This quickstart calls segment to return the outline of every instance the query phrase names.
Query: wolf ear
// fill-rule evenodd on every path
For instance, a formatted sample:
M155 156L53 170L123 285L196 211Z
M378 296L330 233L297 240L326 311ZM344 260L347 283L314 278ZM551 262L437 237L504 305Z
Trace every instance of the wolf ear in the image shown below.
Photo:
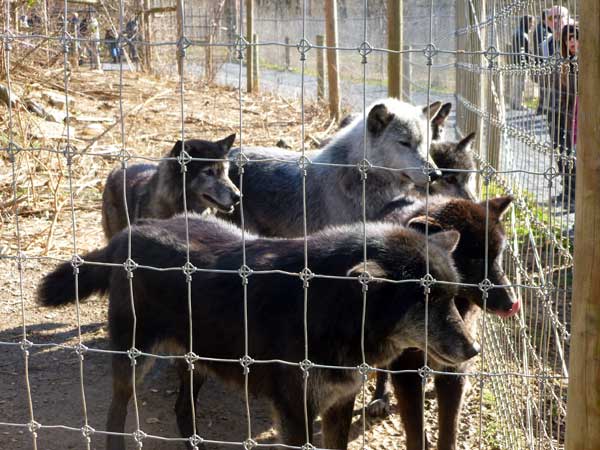
M381 278L385 278L387 275L386 271L376 262L372 260L366 260L366 270L372 277ZM361 262L348 270L346 276L353 277L357 277L363 273L365 269L365 263Z
M472 142L476 135L476 132L472 132L459 141L456 147L457 152L458 151L464 151L469 150L469 148Z
M180 155L182 148L182 142L181 140L177 140L175 144L169 154L170 157L177 157Z
M407 224L408 227L416 230L422 233L425 233L427 228L428 233L432 234L442 232L443 228L439 222L435 219L430 216L421 215L423 216L418 216L411 219L409 221Z
M508 208L513 200L513 197L509 196L505 196L503 197L499 197L488 200L490 210L494 212L497 216L500 220L506 212ZM485 206L485 201L480 203Z
M373 106L369 112L367 119L367 127L368 131L374 135L380 134L387 126L390 123L394 116L387 108L384 104L378 104Z
M452 107L452 103L448 102L448 103L443 104L435 116L433 117L432 122L436 125L440 126L444 124L445 121L448 117L450 113Z
M218 142L225 154L229 153L230 150L234 142L236 137L236 133L234 133L219 141Z
M455 250L457 246L460 239L460 233L455 230L448 230L440 233L436 233L428 237L430 243L432 243L451 253Z
M442 106L441 101L437 101L428 106L423 107L422 111L426 118L430 121L434 119L440 110Z

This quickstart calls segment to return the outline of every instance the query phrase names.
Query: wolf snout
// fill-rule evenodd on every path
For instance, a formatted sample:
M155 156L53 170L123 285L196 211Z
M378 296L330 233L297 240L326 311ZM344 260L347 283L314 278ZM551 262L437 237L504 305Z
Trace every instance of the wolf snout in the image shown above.
M515 315L519 312L521 305L520 300L516 299L513 303L503 310L497 311L497 315L507 318Z
M470 359L476 356L480 353L481 349L481 347L479 343L475 341L469 346L467 346L465 353L466 359Z
M240 196L239 192L234 192L231 194L231 198L232 206L234 206L240 203L241 196Z
M429 173L430 180L433 182L441 178L442 178L442 172L438 169L436 169Z

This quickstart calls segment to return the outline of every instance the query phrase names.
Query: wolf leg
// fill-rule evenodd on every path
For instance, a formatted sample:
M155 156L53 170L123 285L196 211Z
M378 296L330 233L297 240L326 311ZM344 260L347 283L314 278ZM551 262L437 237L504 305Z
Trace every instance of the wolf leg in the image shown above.
M439 427L438 446L438 450L456 450L457 433L461 407L464 393L466 390L467 381L464 377L456 375L435 375L435 386L437 395L438 407L438 423Z
M192 400L194 403L194 407L197 403L197 399L199 391L206 380L205 372L195 371L193 378L193 392L190 388L190 374L185 362L177 360L176 367L180 381L180 385L178 397L176 401L175 408L176 417L180 435L185 438L191 437L194 433L194 423L195 419L192 408ZM193 448L191 444L187 443L188 448Z
M348 444L349 434L352 420L355 395L351 397L335 404L322 414L322 425L323 447L329 449L345 450Z
M423 432L423 388L421 376L417 373L392 374L392 381L401 417L406 435L406 450L427 450L429 446L427 439ZM423 366L423 354L419 351L405 351L400 357L391 364L391 370L415 370Z
M114 355L112 359L112 383L113 387L112 398L108 414L107 423L107 431L114 433L124 433L127 410L127 406L133 392L132 383L132 372L130 360L122 355ZM124 436L112 435L107 435L107 450L125 450L125 441Z
M367 413L372 417L385 417L389 415L390 411L390 403L391 391L389 387L389 374L384 372L377 372L376 377L376 386L373 398L367 406Z

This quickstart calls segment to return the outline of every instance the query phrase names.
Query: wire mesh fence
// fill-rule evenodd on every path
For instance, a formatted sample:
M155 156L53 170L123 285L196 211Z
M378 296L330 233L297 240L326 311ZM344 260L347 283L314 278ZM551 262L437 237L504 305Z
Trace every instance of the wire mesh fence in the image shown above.
M327 447L312 435L313 420L319 412L311 402L312 382L329 371L354 374L359 379L356 431L351 447L399 446L398 437L369 432L376 427L367 414L371 373L418 376L420 408L436 411L427 393L434 378L467 380L474 386L465 403L458 434L458 448L563 448L568 374L574 207L574 165L576 148L578 1L473 0L468 2L404 2L404 61L413 68L404 86L411 85L409 101L426 106L437 100L454 102L456 111L446 123L460 135L477 132L473 150L477 168L439 167L451 175L474 173L477 195L489 213L491 199L507 194L515 198L504 220L506 231L504 270L523 308L509 320L485 313L476 324L481 353L471 370L437 366L427 347L439 324L424 317L424 362L413 369L378 366L369 360L367 313L376 294L373 276L395 286L418 285L427 313L435 286L470 287L466 282L436 280L430 271L430 244L425 240L425 270L419 277L388 278L369 273L373 192L368 189L379 174L422 173L428 176L423 197L426 218L434 211L432 165L397 167L379 163L368 131L369 104L387 93L387 2L340 2L338 27L342 100L347 109L359 113L358 137L362 152L356 161L321 160L309 144L315 129L330 135L334 123L315 125L325 107L316 103L316 36L324 33L323 3L315 1L294 2L286 8L279 2L256 2L254 25L260 41L254 45L243 33L247 2L151 1L153 40L128 25L140 6L123 1L94 4L95 11L106 10L99 23L114 31L110 40L81 34L72 13L88 14L91 8L60 1L40 11L30 25L22 5L4 2L2 41L5 105L3 148L3 234L2 263L6 267L7 323L3 325L0 347L12 363L18 355L18 370L7 374L6 382L22 393L1 408L0 427L15 448L58 448L64 435L77 447L102 448L102 439L122 437L139 448L166 445L272 446L256 429L252 375L265 365L297 371L304 395L297 407L303 421L302 441L282 442L289 448ZM235 108L236 121L216 128L237 132L239 152L230 164L239 170L236 182L241 192L239 250L237 266L200 266L194 252L196 233L189 223L198 220L186 203L190 163L217 161L183 154L171 160L181 167L183 210L183 264L141 267L132 256L137 236L127 213L126 259L104 263L124 272L132 317L130 346L118 350L89 339L87 324L81 323L80 269L98 264L84 258L81 241L90 249L104 244L99 238L90 246L79 223L82 216L99 212L85 192L98 181L85 179L86 169L99 163L103 177L115 163L123 168L166 160L138 150L129 138L148 114L164 114L170 137L184 141L198 137L190 92L202 78L235 88L217 92L213 115L225 105ZM243 398L232 420L242 426L239 433L215 435L192 422L190 435L154 432L141 400L138 363L147 358L172 361L189 369L220 363L237 367ZM243 191L259 165L275 162L294 168L300 194L298 236L302 264L295 270L259 263L247 248L256 238L244 230L251 221L253 204ZM363 224L360 235L362 270L360 274L320 272L313 267L312 233L318 229L310 210L319 207L311 197L315 181L332 184L334 172L345 168L356 175L358 209L352 220ZM302 308L301 359L289 360L252 354L253 287L275 275L297 279ZM358 359L352 364L312 360L317 350L310 345L311 288L332 280L350 285L360 294ZM187 317L183 352L156 352L136 340L144 323L137 322L136 283L140 273L180 272ZM235 320L244 342L238 354L220 358L197 352L195 307L207 272L239 284L243 316ZM288 158L255 158L252 148L259 124L251 122L259 98L245 93L245 49L254 46L260 50L261 90L296 99L296 151ZM44 316L31 323L35 285L57 261L71 264L75 284L74 335L68 343L44 334ZM50 145L22 124L31 111L22 87L22 59L40 57L37 75L63 92L64 126ZM107 375L112 356L119 355L131 363L132 421L121 432L103 423L109 400L88 401L95 370ZM112 145L98 146L75 135L74 95L91 104L114 103L118 114L99 134L114 133ZM176 78L176 87L152 94L137 107L127 102L130 83L143 82L126 76L135 67L138 53L143 64L152 59L154 72ZM116 69L111 95L82 89L93 80L77 72L78 52L91 55L106 46L105 70ZM63 406L72 411L67 422L55 421L36 400L36 383L67 382L70 395ZM490 293L509 287L490 282L492 227L488 213L485 223L485 253L479 259L482 275L475 285L485 311ZM44 358L47 352L76 366L76 379L61 379L60 374L31 375L32 358ZM422 439L406 435L406 448L424 448L427 440L453 448L442 428L425 426ZM26 228L50 218L45 250L31 244L38 238ZM53 191L54 214L49 218L35 211L45 189ZM188 369L182 386L195 386L202 374ZM147 111L151 100L173 101L167 110ZM211 413L196 411L194 392L187 389L190 416ZM422 138L428 149L434 139L428 126ZM129 173L124 170L120 182L126 192ZM125 211L138 207L124 195ZM441 421L445 408L438 397L437 410ZM105 321L105 303L99 303L101 321ZM422 420L435 423L430 411ZM129 126L136 114L142 121ZM50 61L60 57L58 69ZM51 249L49 241L63 241Z

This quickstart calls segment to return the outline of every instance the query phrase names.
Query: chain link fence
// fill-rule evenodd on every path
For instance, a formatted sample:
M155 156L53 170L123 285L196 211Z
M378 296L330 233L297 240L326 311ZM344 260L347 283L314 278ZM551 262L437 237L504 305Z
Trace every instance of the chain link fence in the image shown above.
M564 447L570 325L574 205L574 163L576 156L578 1L569 0L556 4L543 0L477 0L459 1L404 1L404 61L412 68L404 86L410 86L410 102L428 105L435 100L452 101L457 112L450 117L450 129L461 135L476 131L477 189L481 201L507 194L514 197L514 205L505 219L507 234L505 270L524 307L511 320L483 314L477 333L483 348L474 371L456 375L468 378L475 389L474 405L463 417L459 445L490 449L560 449ZM159 158L138 155L129 148L127 123L131 109L124 101L124 90L132 80L123 77L131 63L123 58L104 67L120 73L113 97L120 113L112 126L120 138L110 150L84 150L71 132L70 109L74 72L73 49L94 39L73 35L68 21L74 11L89 12L90 5L57 2L41 14L50 16L25 30L24 6L6 0L3 13L2 47L6 114L1 145L7 174L1 175L8 194L2 201L3 234L14 238L0 254L14 279L7 297L19 308L20 324L5 324L19 332L0 341L1 352L22 355L19 384L26 394L22 403L9 405L26 412L26 419L16 420L9 414L0 416L0 431L11 437L22 431L27 437L26 448L43 448L37 437L46 431L60 430L80 436L83 447L90 449L111 432L106 430L95 406L87 402L86 363L90 355L109 356L117 352L89 343L79 318L81 305L77 298L75 343L37 342L27 324L32 307L26 302L42 272L28 270L39 262L72 262L76 287L82 253L78 239L78 212L86 200L72 181L90 161L99 160L108 166L116 161L126 168L130 160L157 162ZM100 24L115 28L114 45L124 51L137 45L143 63L152 62L152 70L161 76L178 78L178 139L190 138L186 91L199 80L234 87L239 121L234 125L242 148L252 141L253 129L246 126L250 105L259 100L244 93L244 49L251 44L243 34L246 2L182 1L183 17L177 18L177 2L152 0L144 7L155 10L149 24L154 39L146 43L142 31L134 37L126 33L127 22L142 9L139 4L98 2L93 7L106 12ZM305 122L316 96L315 47L301 47L303 39L314 45L317 35L324 34L323 2L315 1L296 2L256 1L255 14L262 91L299 101L301 151L292 164L306 164L308 152ZM339 1L339 51L342 100L346 108L363 114L369 102L387 95L386 2ZM209 431L194 428L190 437L159 436L143 430L135 361L142 356L184 361L191 367L197 361L211 361L209 355L195 355L192 343L192 305L189 301L189 346L187 354L169 355L140 352L133 343L125 355L133 364L133 426L124 435L139 448L178 442L198 449L201 443L249 448L272 445L258 440L252 426L253 400L247 386L253 364L286 364L304 372L305 390L311 371L330 367L311 363L307 342L304 361L255 361L246 341L244 353L225 362L238 366L244 381L243 413L234 419L245 423L245 439L212 439ZM71 235L62 235L70 250L46 254L28 251L27 216L19 212L22 199L34 192L35 175L25 182L20 176L26 155L52 155L64 174L68 198L64 205ZM43 54L55 86L64 92L65 130L55 146L41 147L33 140L24 143L19 136L25 103L14 98L13 84L20 57ZM74 355L78 376L72 383L78 395L68 399L68 407L80 410L79 423L45 423L38 419L30 374L31 354L58 349ZM362 374L361 438L352 446L382 448L388 441L369 440L366 410L368 374L374 371L398 374L392 370L372 367L364 355L359 367L336 367ZM232 283L242 281L244 311L248 308L252 269L244 254L237 271L231 271ZM327 274L312 273L305 245L305 268L285 275L301 278L306 309L310 280ZM186 231L187 261L179 270L186 276L188 299L192 298L194 266L189 254L190 234ZM425 365L417 371L425 386L438 372ZM421 279L389 281L421 283L427 293L434 280L426 273ZM134 277L136 268L129 245L124 270ZM491 285L482 278L481 288L484 305ZM51 58L60 58L60 70L52 69ZM368 305L369 291L363 288L364 312ZM309 213L304 190L304 223ZM307 443L301 449L314 448L307 430ZM243 329L253 326L244 315ZM240 176L240 187L252 169ZM360 177L364 187L370 182L368 176ZM300 407L308 418L306 399ZM130 275L129 286L133 300L135 293ZM302 170L301 180L305 184L308 171ZM359 52L367 42L371 52ZM59 443L50 442L47 448L58 448ZM176 75L178 56L182 73ZM197 374L189 370L190 384ZM243 157L232 163L247 164ZM356 168L366 175L365 165ZM369 202L363 190L362 203ZM364 163L369 164L365 146Z

